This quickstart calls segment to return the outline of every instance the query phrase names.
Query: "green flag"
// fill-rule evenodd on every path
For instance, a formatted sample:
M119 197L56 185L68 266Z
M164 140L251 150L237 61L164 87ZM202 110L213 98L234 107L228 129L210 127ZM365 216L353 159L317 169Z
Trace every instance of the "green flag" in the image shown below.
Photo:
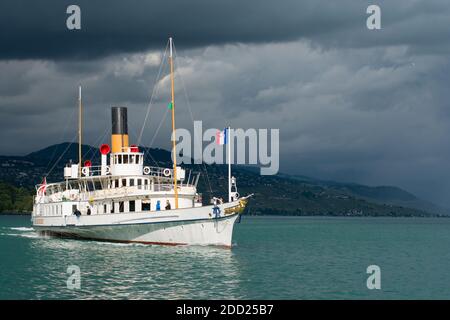
M169 102L167 106L167 107L170 111L173 107L173 103L171 102Z

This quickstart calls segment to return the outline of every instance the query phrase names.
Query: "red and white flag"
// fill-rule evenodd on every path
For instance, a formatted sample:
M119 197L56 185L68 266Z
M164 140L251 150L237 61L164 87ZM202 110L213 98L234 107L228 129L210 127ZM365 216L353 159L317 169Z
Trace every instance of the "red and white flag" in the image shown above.
M45 195L46 189L47 188L46 177L44 177L42 183L39 187L37 191L38 195Z

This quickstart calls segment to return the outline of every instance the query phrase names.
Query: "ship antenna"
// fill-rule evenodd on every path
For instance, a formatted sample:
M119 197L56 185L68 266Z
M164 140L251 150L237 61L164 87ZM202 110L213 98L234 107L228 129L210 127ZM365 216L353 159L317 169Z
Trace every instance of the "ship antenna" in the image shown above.
M173 160L173 178L175 197L175 208L178 209L178 199L177 176L177 169L176 171L177 164L176 159L177 155L176 150L175 122L175 114L174 87L173 52L173 40L171 36L169 39L169 45L170 49L169 54L170 69L171 79L171 102L172 124L172 138Z
M79 124L78 133L78 145L79 143L78 152L78 157L79 161L78 166L78 176L81 177L82 154L82 103L81 88L81 84L79 87L79 95L78 99L79 105L79 121L78 126Z

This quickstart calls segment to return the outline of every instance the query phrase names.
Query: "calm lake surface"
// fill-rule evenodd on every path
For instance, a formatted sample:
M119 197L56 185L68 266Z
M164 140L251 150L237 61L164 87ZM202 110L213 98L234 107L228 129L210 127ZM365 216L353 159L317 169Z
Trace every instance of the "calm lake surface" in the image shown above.
M0 299L450 299L450 219L440 218L327 218L305 217L243 217L241 223L235 226L232 250L209 247L169 247L46 238L40 237L32 230L29 216L0 216ZM368 290L366 284L369 275L365 272L369 265L378 265L381 269L381 290ZM71 265L79 266L81 274L81 289L68 289L66 283L69 276L66 269Z

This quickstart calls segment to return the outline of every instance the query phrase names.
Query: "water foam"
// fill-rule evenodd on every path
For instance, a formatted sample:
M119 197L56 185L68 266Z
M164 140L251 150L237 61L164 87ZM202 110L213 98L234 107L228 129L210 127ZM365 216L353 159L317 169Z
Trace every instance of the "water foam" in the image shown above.
M33 231L35 230L31 227L12 227L9 229L13 230L20 231Z

